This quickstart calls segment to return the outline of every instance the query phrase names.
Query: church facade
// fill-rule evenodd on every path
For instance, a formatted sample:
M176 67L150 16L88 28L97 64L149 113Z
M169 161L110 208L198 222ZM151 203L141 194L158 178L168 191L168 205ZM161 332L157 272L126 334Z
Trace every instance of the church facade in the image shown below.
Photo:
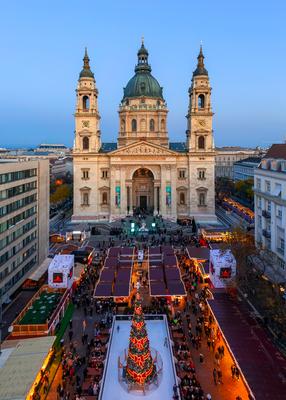
M201 47L189 92L189 106L187 117L186 141L170 143L167 128L168 111L162 88L151 73L151 67L148 61L148 52L143 43L137 54L138 60L134 75L124 89L124 94L119 107L119 131L117 143L101 143L100 116L97 103L98 93L93 72L91 72L87 50L83 59L84 64L78 80L75 116L75 136L73 152L74 170L74 206L72 222L94 222L103 220L110 221L130 215L136 210L142 210L172 220L183 217L193 217L199 222L216 222L214 193L215 157L212 123L213 115L211 101L211 88L207 70L204 65L204 56Z

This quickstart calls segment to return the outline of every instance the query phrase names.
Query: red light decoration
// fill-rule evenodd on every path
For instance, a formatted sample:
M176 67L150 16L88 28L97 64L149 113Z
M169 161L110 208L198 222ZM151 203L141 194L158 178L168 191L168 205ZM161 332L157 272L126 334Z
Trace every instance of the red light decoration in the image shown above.
M152 382L152 381L156 374L156 367L152 358L150 350L148 337L139 293L137 293L132 321L130 336L126 370L126 379L131 383L142 385Z

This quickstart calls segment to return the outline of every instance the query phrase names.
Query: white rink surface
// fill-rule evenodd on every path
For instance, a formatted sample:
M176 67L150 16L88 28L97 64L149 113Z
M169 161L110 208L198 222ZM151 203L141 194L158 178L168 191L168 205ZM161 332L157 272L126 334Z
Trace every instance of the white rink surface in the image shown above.
M173 396L173 386L175 382L175 379L171 356L171 352L169 348L169 341L168 343L168 347L164 347L164 340L168 335L166 325L164 320L147 320L146 324L151 347L155 349L160 353L163 363L163 375L161 383L159 387L151 392L144 395L140 393L130 392L125 391L118 381L118 356L123 352L125 348L128 348L131 323L131 321L115 321L113 328L113 333L105 377L103 390L101 392L100 400L140 400L140 398L148 400L172 400ZM120 328L118 333L117 328L118 324Z

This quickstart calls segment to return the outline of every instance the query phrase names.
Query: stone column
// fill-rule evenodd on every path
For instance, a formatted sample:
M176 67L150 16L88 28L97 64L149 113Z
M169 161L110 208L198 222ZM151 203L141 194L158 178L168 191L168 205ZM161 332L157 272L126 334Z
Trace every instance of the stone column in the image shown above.
M177 216L177 189L176 185L177 179L177 170L176 165L172 165L171 168L171 213L173 218L176 218Z
M167 178L166 173L166 166L164 165L162 166L161 167L161 182L160 189L161 187L160 194L160 214L164 217L166 217L167 212L166 199L166 182Z
M125 169L123 166L120 171L120 185L121 191L120 189L121 195L121 197L120 202L121 200L120 209L120 214L122 215L126 215L127 213L127 189L125 179Z
M112 166L110 169L110 216L116 214L115 197L115 168Z

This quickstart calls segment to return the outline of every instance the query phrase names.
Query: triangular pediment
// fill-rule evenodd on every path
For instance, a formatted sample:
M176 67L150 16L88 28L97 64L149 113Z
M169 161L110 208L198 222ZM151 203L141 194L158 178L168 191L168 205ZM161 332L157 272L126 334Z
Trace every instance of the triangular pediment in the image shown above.
M144 155L142 156L151 155L175 155L178 153L174 151L173 151L166 147L144 141L139 141L120 148L116 150L109 153L111 155Z

